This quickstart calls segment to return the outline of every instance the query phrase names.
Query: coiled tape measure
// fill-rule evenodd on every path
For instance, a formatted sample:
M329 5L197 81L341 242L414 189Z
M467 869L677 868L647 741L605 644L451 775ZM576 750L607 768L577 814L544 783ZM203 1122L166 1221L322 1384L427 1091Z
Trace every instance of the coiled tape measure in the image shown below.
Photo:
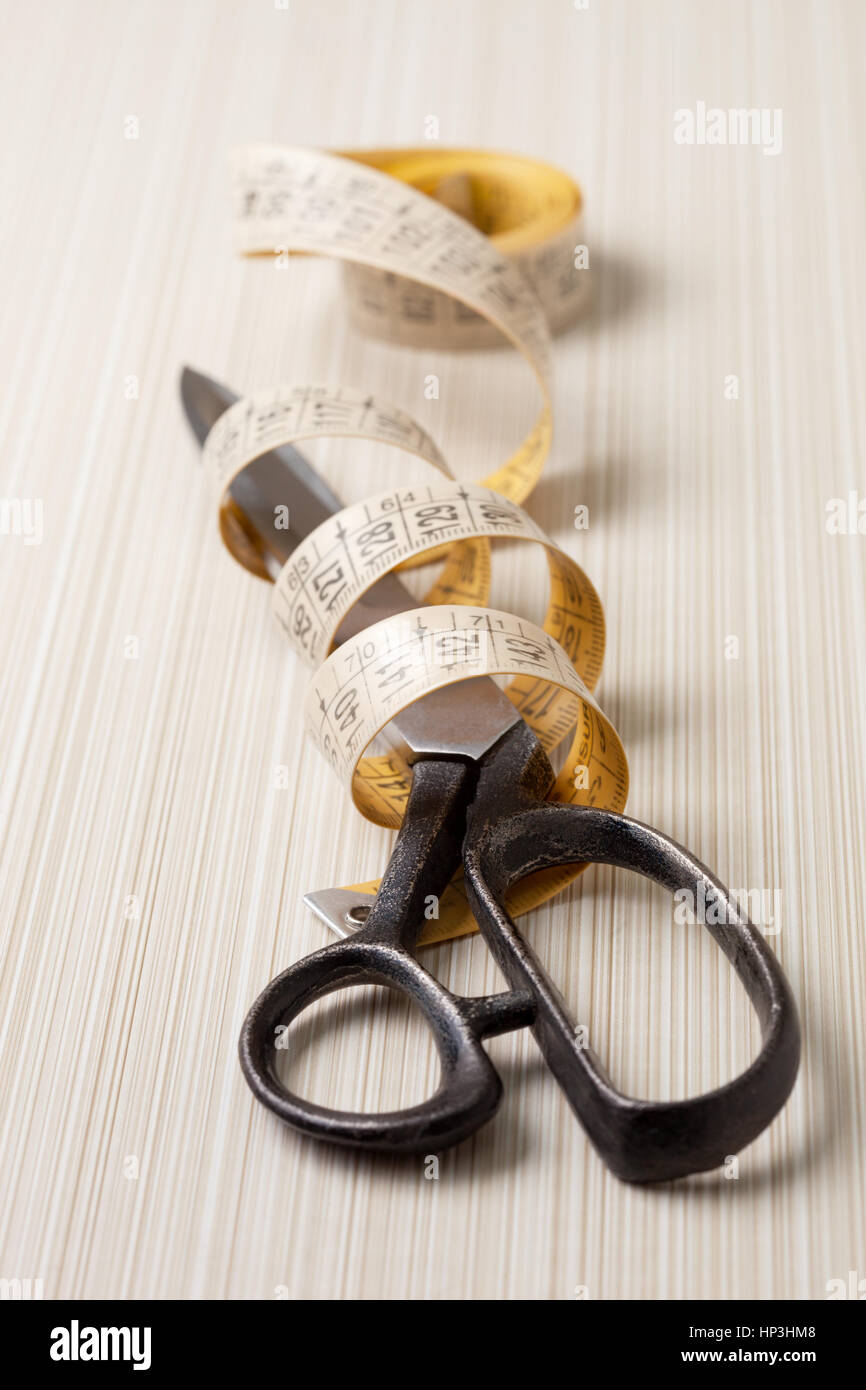
M550 799L622 811L628 790L628 767L620 739L591 694L601 668L605 639L602 605L590 580L519 507L538 480L551 444L550 334L572 322L588 298L587 271L575 269L575 248L582 243L582 198L575 184L557 169L528 159L473 151L367 151L344 156L272 146L236 151L232 165L238 249L251 254L314 253L343 259L350 318L362 333L413 346L473 348L508 339L524 356L540 387L541 409L533 428L513 455L477 484L458 483L426 430L393 405L349 388L282 386L239 401L220 417L204 444L205 461L220 503L222 537L236 559L259 577L270 577L233 509L229 487L252 461L269 450L315 437L348 436L394 445L421 457L435 473L429 485L391 489L345 509L309 534L288 560L273 587L273 610L294 648L315 670L305 702L306 728L365 816L382 826L400 826L411 784L411 770L397 754L369 755L370 744L397 713L436 688L483 674L510 677L506 692L547 753L572 736ZM532 540L545 548L550 578L549 602L542 626L486 606L490 576L489 540ZM432 559L444 565L422 608L373 624L332 650L335 635L348 610L384 573ZM458 877L441 898L438 918L426 923L422 941L444 940L477 929ZM508 900L515 916L559 892L584 866L549 869L517 884ZM350 886L359 893L375 893L378 880Z

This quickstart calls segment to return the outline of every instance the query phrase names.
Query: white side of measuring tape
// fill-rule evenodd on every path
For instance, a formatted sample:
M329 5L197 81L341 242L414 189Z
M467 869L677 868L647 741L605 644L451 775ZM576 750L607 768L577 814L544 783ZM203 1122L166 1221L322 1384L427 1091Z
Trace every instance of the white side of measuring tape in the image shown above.
M344 387L283 386L237 403L219 419L205 445L205 460L220 501L223 536L234 556L259 576L264 569L231 514L230 484L255 458L275 448L317 436L352 436L396 445L426 460L447 481L389 490L341 511L303 541L278 576L273 595L274 611L297 651L317 668L304 705L307 729L366 816L384 825L400 825L412 777L398 755L369 756L369 745L400 710L440 686L481 674L512 677L506 692L548 752L572 732L572 743L552 794L557 800L623 809L628 785L627 763L618 736L590 693L601 667L605 627L599 596L578 566L516 505L537 482L551 442L549 331L572 319L585 296L585 281L570 275L573 240L580 235L580 195L559 172L525 161L471 154L482 203L495 211L524 193L547 232L538 239L507 231L508 255L455 211L385 172L393 157L384 151L349 159L307 150L257 147L237 152L232 163L239 249L255 253L311 252L338 257L346 263L350 309L357 326L393 341L467 346L504 336L522 352L538 380L544 400L540 417L517 451L478 485L458 485L433 440L414 420L387 402ZM552 587L543 627L486 606L491 538L534 540L545 547ZM339 626L355 602L387 571L431 559L445 560L426 607L371 625L330 652ZM425 929L424 940L444 939L475 928L458 881L443 896L439 918ZM514 912L525 911L561 889L580 869L555 869L518 885L510 901ZM452 204L468 196L469 184L453 184L454 151L442 157ZM405 151L406 170L428 170L432 157ZM376 891L373 881L355 888Z
M530 434L507 462L483 480L487 486L519 502L528 494L541 472L551 441L550 332L541 304L521 271L500 254L483 234L447 208L373 168L320 152L254 146L237 152L233 159L236 239L244 252L302 251L330 255L384 273L410 279L459 302L489 323L522 352L537 378L543 397L543 409Z
M598 594L582 570L515 504L488 489L447 478L427 485L392 489L339 511L301 542L279 574L272 595L274 612L296 651L318 668L304 705L308 731L365 816L383 825L400 825L411 783L411 771L396 754L369 756L369 744L402 709L442 685L477 675L510 676L507 694L549 752L572 733L571 744L552 795L560 801L623 808L627 792L627 764L619 738L589 692L600 671L604 647L604 619ZM426 459L440 474L449 471L433 441L405 415L381 400L323 387L281 387L235 403L217 422L204 444L204 461L217 494L224 499L232 482L261 453L311 437L338 433L398 444ZM489 540L531 540L545 547L550 575L550 595L543 627L485 606L489 577ZM379 578L409 560L443 552L448 556L426 606L372 625L328 654L344 616ZM424 938L437 940L472 929L472 917L457 885ZM565 868L519 888L511 903L516 912L528 910L575 875Z

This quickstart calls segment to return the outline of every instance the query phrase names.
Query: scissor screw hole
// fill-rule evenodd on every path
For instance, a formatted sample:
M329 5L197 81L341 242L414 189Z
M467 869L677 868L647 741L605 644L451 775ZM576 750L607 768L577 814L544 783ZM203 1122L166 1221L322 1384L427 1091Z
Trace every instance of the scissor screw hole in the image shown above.
M358 904L347 910L345 917L347 924L357 927L363 925L369 915L371 909L370 905Z

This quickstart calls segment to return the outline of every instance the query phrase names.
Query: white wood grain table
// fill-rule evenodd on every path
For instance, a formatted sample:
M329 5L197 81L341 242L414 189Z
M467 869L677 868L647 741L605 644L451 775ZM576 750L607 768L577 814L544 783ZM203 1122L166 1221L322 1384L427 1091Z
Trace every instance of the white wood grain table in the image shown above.
M0 1277L42 1279L45 1296L503 1298L826 1297L827 1280L865 1274L863 904L866 899L866 535L828 533L827 501L866 495L865 7L856 0L589 0L454 0L369 3L249 0L46 0L38 6L5 1L0 20L2 654L0 666L2 1005L0 1013ZM739 1158L739 1168L651 1190L622 1186L601 1165L525 1033L490 1043L508 1090L499 1117L425 1179L423 1163L362 1159L301 1140L253 1103L235 1060L244 1010L273 973L325 941L301 892L376 874L393 837L362 822L301 733L298 712L307 675L286 652L261 585L224 552L176 391L185 360L245 391L279 381L344 381L380 392L420 418L463 478L481 477L516 445L535 408L534 384L517 354L408 352L353 337L342 313L336 267L300 258L282 276L231 251L226 149L251 139L334 147L419 143L433 114L443 143L517 150L562 165L583 184L597 297L591 317L556 343L556 442L530 512L590 573L605 602L610 641L599 694L630 754L630 811L686 843L730 884L777 893L771 939L798 997L805 1038L802 1075L782 1117ZM668 897L619 874L594 870L530 920L531 939L620 1086L642 1096L681 1097L733 1077L759 1045L742 991L702 928L676 925ZM338 1032L324 1030L330 1007L300 1033L290 1058L296 1083L318 1099L372 1106L420 1099L436 1077L431 1045L405 1008L379 999L341 1010ZM698 106L782 110L783 148L676 144L673 113ZM347 498L389 485L402 464L341 443L313 456ZM499 980L475 937L435 950L425 959L453 989L488 992ZM521 549L497 576L499 606L538 600L541 577ZM440 375L440 399L424 399L427 373ZM590 530L574 531L576 505L589 506Z

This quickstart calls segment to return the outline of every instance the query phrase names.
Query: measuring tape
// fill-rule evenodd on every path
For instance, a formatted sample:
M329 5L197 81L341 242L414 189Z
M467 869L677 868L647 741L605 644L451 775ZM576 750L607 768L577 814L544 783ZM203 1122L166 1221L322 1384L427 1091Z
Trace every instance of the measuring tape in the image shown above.
M327 254L350 262L349 300L356 322L393 342L474 345L479 318L488 333L508 339L520 350L535 374L542 396L542 409L530 433L506 463L482 480L486 486L520 503L537 483L551 444L550 328L541 299L523 274L522 263L536 266L536 286L544 282L548 299L556 298L552 282L525 247L533 239L525 221L532 192L536 194L542 230L553 220L551 186L569 182L545 166L493 156L469 155L465 182L471 190L489 188L487 221L517 239L517 258L510 258L469 221L376 165L387 157L378 152L346 158L314 151L257 146L235 152L232 159L237 246L245 253L274 254L293 252ZM428 156L408 151L405 166L396 155L388 168L409 170L418 182L433 183L438 165L453 191L459 154L451 152ZM569 313L576 314L583 291L582 273L571 269L571 278L580 286L570 298ZM579 220L579 196L573 186L576 214L558 231L572 239ZM453 306L449 319L438 311L443 299ZM524 200L515 207L514 194L522 187ZM561 253L555 264L562 280ZM536 257L546 248L536 241Z
M588 578L518 506L539 477L551 439L550 332L573 320L586 298L586 273L574 270L574 248L580 240L581 197L575 185L556 169L514 157L455 151L370 151L346 156L255 146L232 157L239 248L251 253L311 252L344 259L350 312L360 331L410 345L477 346L504 336L521 351L534 372L544 401L536 424L515 454L478 484L457 483L432 438L410 417L389 403L349 388L282 386L237 402L218 419L203 448L206 465L219 501L222 537L236 559L259 577L269 577L235 516L228 489L251 461L274 448L319 436L351 436L394 445L421 457L440 477L429 484L387 490L330 517L296 548L273 586L273 609L291 644L316 669L305 702L305 726L365 816L383 826L400 826L411 786L411 770L397 753L369 755L370 745L400 711L433 689L478 675L509 677L506 693L549 753L572 736L551 796L558 801L623 810L628 788L627 762L619 738L591 694L601 668L605 637L602 603ZM545 549L550 577L549 602L542 626L486 606L490 579L489 542L497 538L535 542ZM332 650L336 634L348 610L384 573L433 559L444 563L423 607L372 625ZM459 877L448 888L421 938L428 943L476 930ZM513 888L508 903L515 916L551 897L581 872L579 865L537 873ZM378 880L350 886L360 893L376 892Z
M349 152L346 157L379 170L447 207L485 235L489 243L529 282L552 334L571 325L585 306L590 287L588 268L576 272L575 259L584 260L582 195L574 181L555 167L522 157L474 150L437 150L429 148ZM365 265L348 263L343 274L352 325L365 335L404 345L462 349L496 346L503 342L499 328L458 299L398 274L386 275Z

